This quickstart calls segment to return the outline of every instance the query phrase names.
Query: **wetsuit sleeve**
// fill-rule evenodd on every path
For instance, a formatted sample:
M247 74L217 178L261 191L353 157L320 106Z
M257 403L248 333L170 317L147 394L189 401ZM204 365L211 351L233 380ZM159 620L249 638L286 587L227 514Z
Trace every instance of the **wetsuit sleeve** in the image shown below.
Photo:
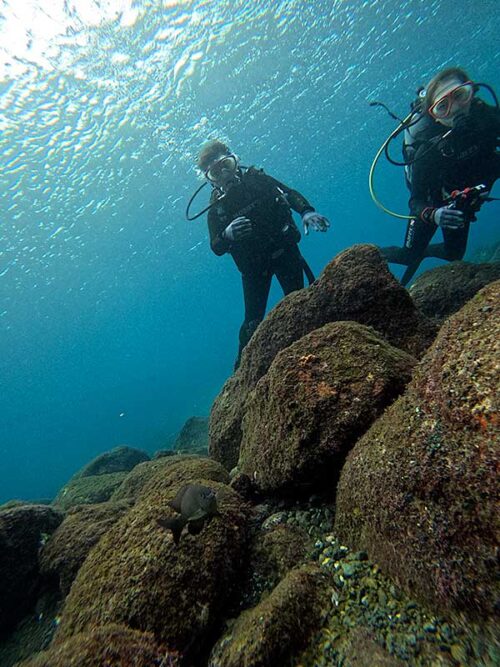
M225 228L223 223L214 207L209 210L207 219L209 231L211 249L216 255L220 256L230 251L231 244L222 235Z
M284 193L291 208L301 215L306 212L315 210L313 206L308 202L306 198L297 191L280 182L267 174L263 174L264 177L276 187L280 188Z
M434 223L433 217L434 212L438 206L440 195L440 188L438 170L436 167L436 160L440 160L434 149L429 151L429 147L424 144L417 151L412 173L411 190L411 196L409 202L410 214L416 218L428 223Z

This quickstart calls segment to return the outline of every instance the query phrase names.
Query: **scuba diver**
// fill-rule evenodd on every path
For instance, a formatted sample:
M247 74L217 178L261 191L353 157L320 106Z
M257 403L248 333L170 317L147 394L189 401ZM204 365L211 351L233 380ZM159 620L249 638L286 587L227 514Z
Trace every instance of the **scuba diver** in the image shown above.
M242 352L258 325L264 318L273 274L277 278L285 295L304 287L304 272L310 283L315 279L297 247L302 236L292 217L291 208L301 215L305 234L309 234L309 229L325 232L330 226L329 220L317 212L301 194L254 167L243 167L234 153L222 142L214 139L202 148L197 164L212 188L209 206L194 217L189 217L189 207L201 186L192 197L186 213L188 219L194 219L208 210L208 224L211 248L216 255L230 254L242 275L245 315L239 334L239 350L234 369L239 367Z
M377 154L370 173L370 189L375 202L385 211L396 217L408 219L404 246L380 248L384 258L389 262L408 266L401 280L403 285L407 285L425 257L434 257L449 261L461 260L465 253L470 224L485 201L491 201L489 193L500 173L500 112L494 91L489 85L472 83L466 72L459 68L448 68L438 73L421 93L410 114L390 136ZM383 149L392 164L405 166L407 184L411 193L409 203L411 216L397 215L383 206L375 198L372 187L373 169ZM396 162L389 157L387 146L403 130L405 134L403 149L404 162ZM497 106L492 106L475 96L480 87L488 88ZM443 243L429 244L438 227L442 229ZM372 105L384 105L374 101Z

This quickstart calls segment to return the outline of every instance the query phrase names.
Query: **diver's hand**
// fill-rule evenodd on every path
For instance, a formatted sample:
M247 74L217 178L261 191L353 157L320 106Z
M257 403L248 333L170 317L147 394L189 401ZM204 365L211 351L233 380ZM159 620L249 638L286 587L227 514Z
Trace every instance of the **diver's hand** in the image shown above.
M329 227L330 227L330 223L326 217L316 212L312 211L306 211L302 216L302 221L305 235L309 235L309 227L316 231L326 232Z
M433 217L435 224L443 228L456 229L463 227L465 220L463 212L458 210L446 207L435 209Z
M236 218L227 226L222 235L227 241L233 242L243 240L248 238L253 234L252 225L250 220L243 216L241 216Z

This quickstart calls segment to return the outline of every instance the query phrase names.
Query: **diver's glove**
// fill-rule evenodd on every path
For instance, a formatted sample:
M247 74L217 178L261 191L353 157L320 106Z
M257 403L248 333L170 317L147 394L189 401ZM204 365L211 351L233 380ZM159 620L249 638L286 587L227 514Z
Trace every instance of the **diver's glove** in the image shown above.
M462 228L465 222L464 213L459 210L447 207L442 207L434 210L433 217L434 223L442 228L454 229L458 229Z
M326 232L329 227L330 227L330 223L326 217L316 212L312 211L307 211L302 214L302 221L305 235L309 235L309 226L316 231Z
M239 216L232 221L225 229L222 233L222 237L229 242L233 242L243 240L250 237L252 234L252 225L250 220L243 216Z

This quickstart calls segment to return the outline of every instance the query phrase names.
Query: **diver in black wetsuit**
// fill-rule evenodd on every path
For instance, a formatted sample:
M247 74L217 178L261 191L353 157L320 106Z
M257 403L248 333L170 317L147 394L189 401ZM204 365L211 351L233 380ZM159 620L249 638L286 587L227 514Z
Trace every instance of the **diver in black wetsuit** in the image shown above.
M240 166L238 159L223 142L213 141L203 147L197 164L213 186L208 215L208 223L211 249L218 255L230 253L242 275L242 280L245 306L245 317L239 333L239 350L235 368L239 365L241 352L264 317L273 274L277 277L285 295L304 287L304 271L310 282L314 279L298 248L301 235L292 217L291 208L301 215L305 233L311 228L317 231L326 231L329 226L328 220L317 212L301 194L254 167L245 169Z
M409 203L412 216L407 227L404 247L388 247L380 249L387 262L402 264L408 267L402 279L403 286L408 283L425 257L435 257L450 261L462 259L465 253L470 224L500 174L500 111L474 96L475 86L464 70L457 68L442 70L430 83L425 95L425 109L435 121L429 129L431 139L422 141L414 156L411 171L411 195ZM448 198L455 191L461 191L484 184L483 191L466 211L458 204L450 204ZM428 245L438 227L442 229L443 243Z

